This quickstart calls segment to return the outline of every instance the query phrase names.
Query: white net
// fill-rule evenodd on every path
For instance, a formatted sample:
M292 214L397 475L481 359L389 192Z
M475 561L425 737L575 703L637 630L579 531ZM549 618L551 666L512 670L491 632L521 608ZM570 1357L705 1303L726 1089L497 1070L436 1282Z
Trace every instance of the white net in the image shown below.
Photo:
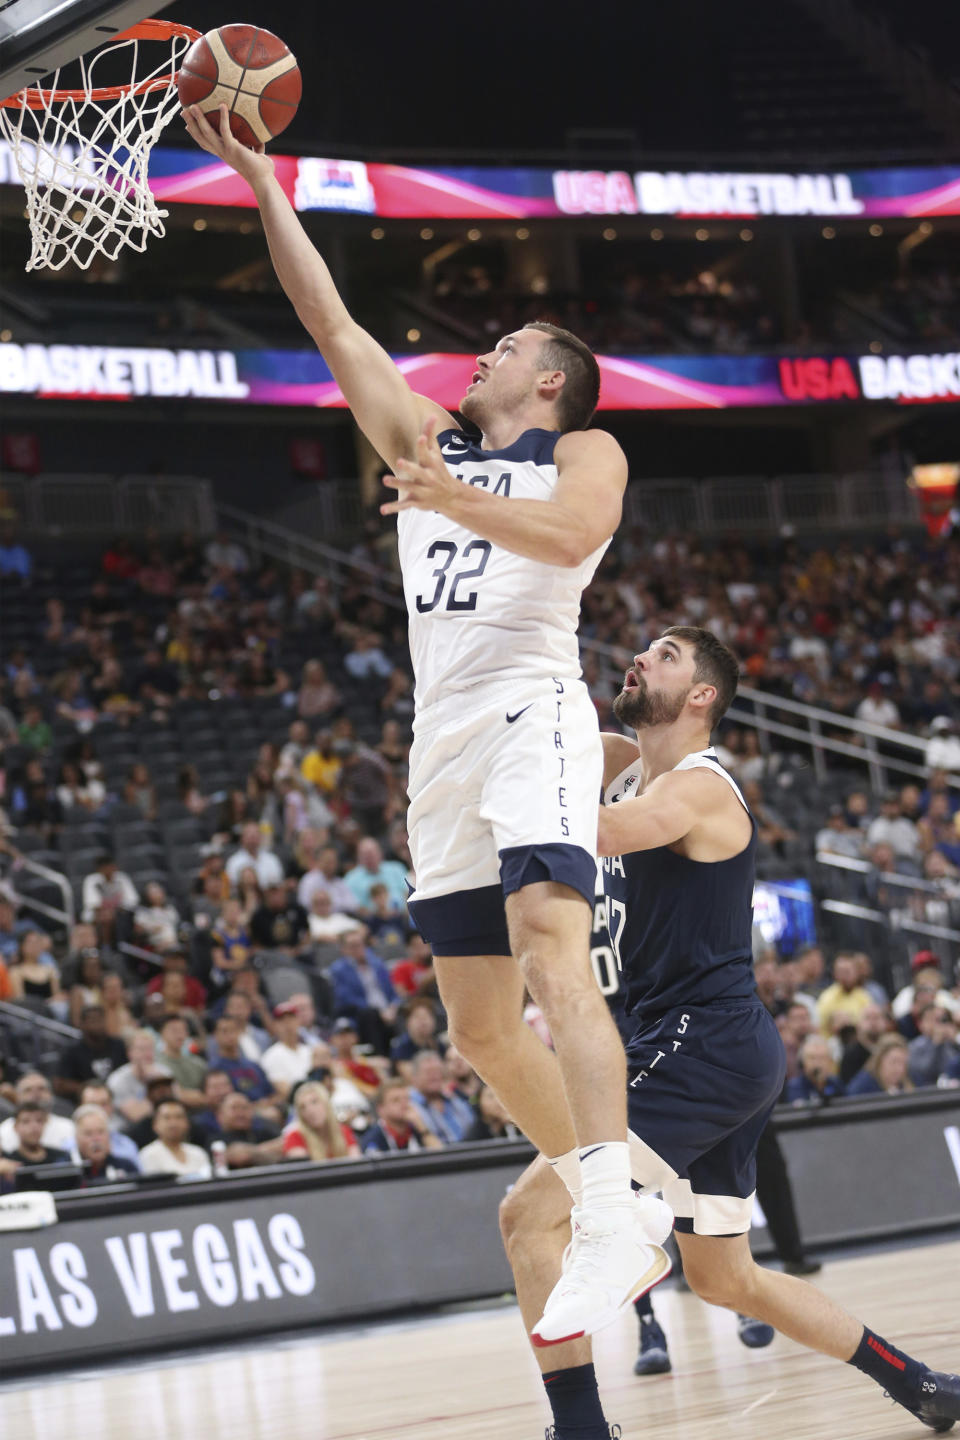
M159 210L148 184L148 158L160 134L180 108L175 79L179 63L195 36L188 31L171 33L156 22L145 22L133 32L80 60L81 82L77 89L60 91L60 71L55 72L50 90L33 86L0 108L0 131L10 143L26 192L32 247L26 269L60 269L71 262L85 270L98 253L112 260L127 246L142 252L151 236L163 236L166 210ZM121 87L97 86L97 75L116 65L118 55L130 64L131 81ZM147 70L163 49L163 62Z

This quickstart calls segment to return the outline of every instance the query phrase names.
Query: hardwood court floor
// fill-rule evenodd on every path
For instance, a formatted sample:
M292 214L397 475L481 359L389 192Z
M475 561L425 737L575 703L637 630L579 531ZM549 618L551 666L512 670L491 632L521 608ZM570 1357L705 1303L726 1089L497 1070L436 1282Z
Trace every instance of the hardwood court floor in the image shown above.
M100 1440L435 1440L540 1440L549 1418L516 1307L505 1305L419 1321L281 1340L67 1376L27 1380L0 1387L0 1432L6 1440L64 1440L78 1433ZM708 1308L691 1295L667 1288L656 1297L658 1315L668 1332L674 1365L672 1375L639 1379L632 1376L636 1328L632 1315L599 1337L597 1363L609 1418L623 1426L624 1440L820 1440L919 1440L933 1433L882 1397L879 1388L848 1367L812 1354L779 1336L768 1349L750 1353L736 1339L734 1316ZM885 1336L936 1368L955 1369L960 1363L960 1240L830 1262L816 1281Z

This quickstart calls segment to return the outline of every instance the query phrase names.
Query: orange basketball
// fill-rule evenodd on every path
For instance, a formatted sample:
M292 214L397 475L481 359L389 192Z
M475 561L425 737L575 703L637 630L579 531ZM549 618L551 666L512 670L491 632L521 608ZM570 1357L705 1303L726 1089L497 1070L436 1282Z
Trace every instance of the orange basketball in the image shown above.
M199 105L214 128L219 129L218 107L225 103L229 108L231 129L238 140L251 148L280 134L294 118L302 93L302 78L295 58L283 41L265 29L245 24L230 24L211 31L196 40L187 53L176 81L183 106Z

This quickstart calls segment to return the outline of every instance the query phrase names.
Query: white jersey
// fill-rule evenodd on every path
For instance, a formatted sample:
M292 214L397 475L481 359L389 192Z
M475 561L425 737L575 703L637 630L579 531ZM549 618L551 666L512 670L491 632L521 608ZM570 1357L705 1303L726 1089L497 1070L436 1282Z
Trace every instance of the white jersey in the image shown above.
M436 512L413 509L398 514L399 551L406 599L418 716L448 697L485 683L534 680L558 676L575 680L580 674L577 632L582 591L590 581L609 541L600 546L578 567L563 567L522 557L479 537ZM550 500L559 477L552 453L560 433L531 428L504 450L487 451L459 430L446 430L437 437L450 474L461 481L513 499Z

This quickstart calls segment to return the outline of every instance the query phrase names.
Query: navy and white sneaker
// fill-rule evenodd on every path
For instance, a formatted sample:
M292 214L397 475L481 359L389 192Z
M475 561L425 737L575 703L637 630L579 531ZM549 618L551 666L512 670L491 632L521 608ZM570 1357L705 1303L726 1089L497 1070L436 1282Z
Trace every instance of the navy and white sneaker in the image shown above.
M642 1316L640 1322L640 1346L633 1373L638 1376L656 1375L670 1372L672 1368L665 1335L661 1327L653 1316Z
M772 1326L741 1313L737 1313L737 1328L738 1338L748 1348L755 1349L764 1348L770 1345L775 1337L775 1331Z
M937 1434L949 1432L960 1418L960 1375L938 1372L927 1369L922 1378L919 1404L915 1407L899 1402L912 1414Z

